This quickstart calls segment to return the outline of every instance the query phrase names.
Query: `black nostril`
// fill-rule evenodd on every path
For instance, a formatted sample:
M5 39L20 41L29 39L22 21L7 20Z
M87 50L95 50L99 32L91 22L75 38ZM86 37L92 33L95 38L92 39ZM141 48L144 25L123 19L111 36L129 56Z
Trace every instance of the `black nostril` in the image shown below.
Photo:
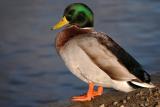
M50 30L54 30L52 26L50 29Z

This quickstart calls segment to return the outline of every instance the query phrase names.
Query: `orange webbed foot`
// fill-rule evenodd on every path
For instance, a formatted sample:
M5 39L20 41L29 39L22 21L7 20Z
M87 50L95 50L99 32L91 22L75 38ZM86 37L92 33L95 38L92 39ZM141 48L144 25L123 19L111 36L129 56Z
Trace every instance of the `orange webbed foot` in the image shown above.
M89 101L96 96L98 96L102 94L103 92L103 87L99 86L97 91L94 91L94 84L93 83L89 83L89 89L87 93L87 94L79 96L76 96L72 97L72 101Z
M85 94L85 95L73 96L72 99L84 98L88 95Z
M92 97L90 96L85 95L83 96L78 96L72 97L72 101L90 101Z
M103 91L103 87L101 86L99 86L97 91L95 91L93 92L93 96L98 96L102 95Z

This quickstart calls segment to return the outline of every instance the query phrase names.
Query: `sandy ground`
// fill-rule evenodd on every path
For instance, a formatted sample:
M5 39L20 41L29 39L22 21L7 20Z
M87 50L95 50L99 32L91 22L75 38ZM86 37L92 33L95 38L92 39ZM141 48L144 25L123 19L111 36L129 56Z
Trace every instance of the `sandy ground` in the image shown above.
M152 79L153 83L158 87L151 89L139 89L135 91L129 93L125 93L117 91L114 91L110 93L105 93L101 96L96 97L96 98L89 102L62 102L59 104L51 103L44 107L160 107L160 73L158 73L153 75L152 74Z

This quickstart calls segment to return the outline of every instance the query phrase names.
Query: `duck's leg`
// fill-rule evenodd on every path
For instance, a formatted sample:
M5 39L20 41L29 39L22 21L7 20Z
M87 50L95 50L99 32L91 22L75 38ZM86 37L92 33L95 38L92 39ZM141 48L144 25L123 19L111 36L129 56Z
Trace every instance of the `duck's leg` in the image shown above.
M98 86L98 87L97 91L94 91L93 96L98 96L102 95L103 91L103 87L102 86Z
M72 97L72 101L90 101L92 97L93 99L94 95L93 97L94 91L94 85L91 81L91 83L89 83L89 88L87 94L80 96L78 96Z

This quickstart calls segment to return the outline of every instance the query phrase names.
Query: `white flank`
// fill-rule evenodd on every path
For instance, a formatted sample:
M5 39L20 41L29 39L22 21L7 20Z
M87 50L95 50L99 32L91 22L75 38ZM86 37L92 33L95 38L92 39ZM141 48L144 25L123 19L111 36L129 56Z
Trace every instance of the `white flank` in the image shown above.
M127 82L128 81L121 81L113 80L112 79L113 83L112 87L117 90L125 92L129 92L135 90L135 89L130 86Z

